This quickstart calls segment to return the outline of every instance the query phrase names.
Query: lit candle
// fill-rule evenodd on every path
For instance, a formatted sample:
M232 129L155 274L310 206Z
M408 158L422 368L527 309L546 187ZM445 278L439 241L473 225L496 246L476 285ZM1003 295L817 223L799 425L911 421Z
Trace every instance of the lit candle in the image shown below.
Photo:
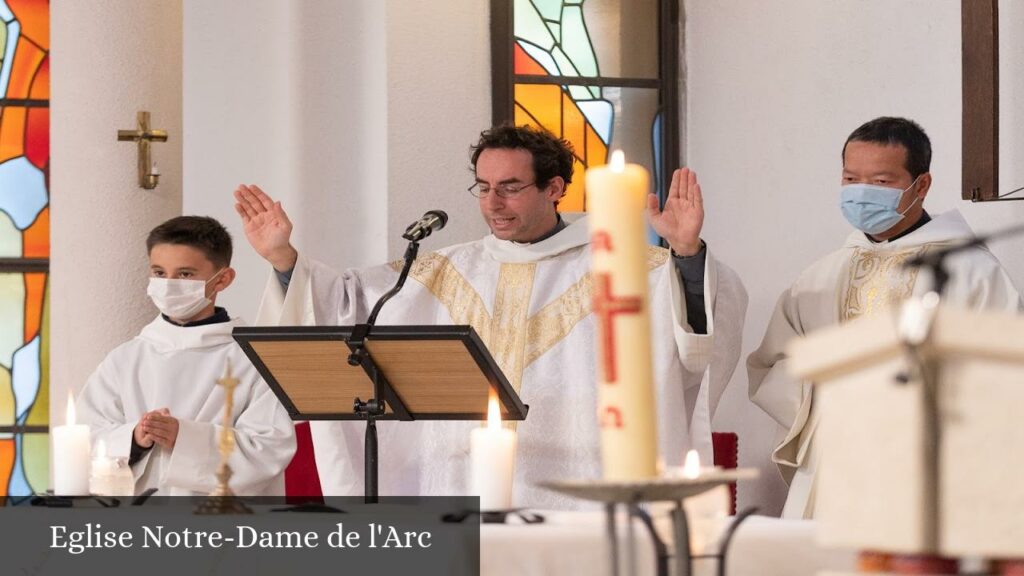
M481 511L507 510L511 508L516 436L514 431L502 427L497 396L492 388L489 398L487 424L486 428L472 429L470 441L471 477L471 493L480 496Z
M87 425L75 424L75 410L73 398L69 393L65 425L54 427L52 431L54 473L53 471L54 493L58 495L87 495L89 491L90 455L90 431Z
M687 516L690 532L691 553L696 555L718 552L714 549L729 523L728 517L730 509L730 494L726 485L720 485L705 492L685 499L683 503ZM719 469L715 467L701 468L699 456L696 450L690 450L686 456L682 472L684 478L698 480L713 474Z
M589 168L586 173L587 206L591 233L593 296L592 308L598 328L597 338L598 421L600 426L603 475L606 480L640 480L657 477L657 441L655 403L651 357L651 333L648 302L648 279L646 230L643 215L649 190L647 170L638 165L626 164L621 151L614 151L609 166Z

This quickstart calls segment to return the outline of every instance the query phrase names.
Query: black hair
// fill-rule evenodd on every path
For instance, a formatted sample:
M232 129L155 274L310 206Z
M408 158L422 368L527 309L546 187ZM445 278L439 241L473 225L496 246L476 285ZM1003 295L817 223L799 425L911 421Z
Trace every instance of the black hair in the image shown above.
M222 268L229 266L231 261L233 250L231 236L222 224L214 218L203 216L180 216L169 220L156 227L150 232L146 242L147 253L152 251L153 247L159 244L172 244L189 246L199 250L216 266Z
M898 117L880 117L863 124L851 133L844 144L842 154L844 160L846 147L851 142L866 142L901 146L907 151L905 167L914 179L929 171L932 154L930 139L920 125L911 120Z

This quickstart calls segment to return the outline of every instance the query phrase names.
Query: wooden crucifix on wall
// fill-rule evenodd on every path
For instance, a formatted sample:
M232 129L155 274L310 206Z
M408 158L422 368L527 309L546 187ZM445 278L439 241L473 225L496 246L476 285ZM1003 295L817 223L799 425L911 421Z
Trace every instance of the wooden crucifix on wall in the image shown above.
M999 105L998 0L961 0L962 28L962 199L976 201L989 201L998 199L999 145Z

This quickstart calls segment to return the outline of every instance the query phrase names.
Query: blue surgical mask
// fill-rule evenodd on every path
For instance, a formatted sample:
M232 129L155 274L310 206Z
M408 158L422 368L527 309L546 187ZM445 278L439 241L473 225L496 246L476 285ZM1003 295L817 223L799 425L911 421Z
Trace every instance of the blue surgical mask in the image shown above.
M905 215L921 197L915 198L914 202L902 212L898 212L897 208L904 193L914 187L918 180L917 178L908 188L902 190L894 188L865 184L850 184L842 187L840 208L844 216L855 228L872 235L881 233L891 228L901 221Z

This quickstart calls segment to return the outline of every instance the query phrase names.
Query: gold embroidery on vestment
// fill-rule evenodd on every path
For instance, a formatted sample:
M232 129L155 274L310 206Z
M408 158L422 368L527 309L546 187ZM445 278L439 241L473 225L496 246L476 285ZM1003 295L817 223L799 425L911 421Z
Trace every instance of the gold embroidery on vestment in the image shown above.
M518 394L521 388L523 374L526 368L566 337L590 312L592 293L591 274L587 274L532 316L528 317L537 263L503 263L500 267L492 313L489 314L481 296L446 257L437 253L431 253L417 260L410 271L410 276L419 282L446 307L454 323L473 326ZM648 270L653 270L665 263L669 257L668 249L650 246L647 251ZM403 265L402 260L391 263L393 269L400 271ZM588 356L592 351L580 351L581 356Z
M889 252L855 248L850 264L845 293L841 296L840 307L840 321L844 322L865 315L870 314L902 301L911 296L917 277L918 269L904 269L903 265L907 260L924 252L929 246L922 246L911 249Z

